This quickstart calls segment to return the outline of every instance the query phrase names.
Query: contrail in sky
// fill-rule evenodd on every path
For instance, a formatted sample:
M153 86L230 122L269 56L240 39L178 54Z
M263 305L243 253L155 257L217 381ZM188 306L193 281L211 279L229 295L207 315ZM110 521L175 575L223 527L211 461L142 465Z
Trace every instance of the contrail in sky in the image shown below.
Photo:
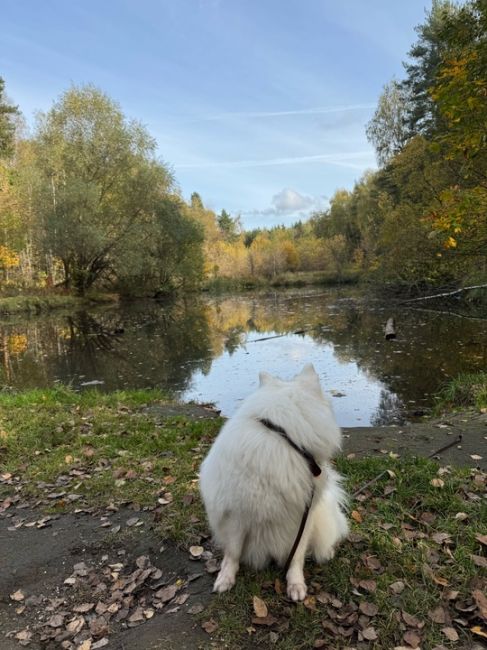
M190 163L174 163L172 166L178 169L217 168L232 168L259 167L279 165L288 165L315 162L321 162L338 166L343 166L358 169L363 169L363 164L354 163L349 161L359 157L373 158L374 154L372 150L363 151L339 154L322 154L292 157L286 157L256 160L218 161L205 161Z
M366 103L364 104L359 104L331 107L320 107L304 109L277 111L253 111L231 112L227 112L213 115L203 116L194 119L205 121L209 121L218 120L235 117L250 118L264 118L284 116L305 115L316 115L338 113L347 111L362 110L375 108L376 104L372 103Z

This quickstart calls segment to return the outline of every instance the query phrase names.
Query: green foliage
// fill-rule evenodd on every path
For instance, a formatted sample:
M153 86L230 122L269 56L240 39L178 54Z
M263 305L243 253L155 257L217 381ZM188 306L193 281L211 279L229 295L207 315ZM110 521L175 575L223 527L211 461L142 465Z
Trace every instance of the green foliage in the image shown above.
M380 165L384 165L395 155L401 151L408 138L408 132L406 128L407 102L407 96L403 86L393 79L385 88L379 99L378 106L371 120L368 124L366 130L368 140L373 144L376 151L377 159Z
M487 409L487 372L482 372L478 373L470 373L462 374L448 382L439 393L437 408L440 411L455 408L475 407L478 409Z
M409 51L409 61L403 64L407 75L401 85L408 99L405 121L405 127L410 137L420 134L429 137L439 129L441 125L437 106L430 94L430 89L437 76L442 56L447 48L442 32L446 20L458 12L458 7L450 0L433 0L431 9L427 15L425 22L416 28L419 38Z
M13 153L13 149L16 126L15 119L19 114L18 108L10 103L5 94L5 81L0 77L0 158L5 158L10 157Z
M229 242L234 242L238 237L241 229L238 216L237 218L233 218L223 209L220 214L217 218L217 222L221 232L224 239Z

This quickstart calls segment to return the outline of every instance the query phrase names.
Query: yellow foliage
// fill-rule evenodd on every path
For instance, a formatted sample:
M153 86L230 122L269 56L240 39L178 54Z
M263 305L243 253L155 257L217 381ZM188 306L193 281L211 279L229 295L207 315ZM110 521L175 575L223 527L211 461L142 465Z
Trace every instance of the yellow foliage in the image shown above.
M0 265L4 268L11 268L19 266L20 260L19 255L14 251L5 246L0 245Z
M23 335L11 335L7 337L7 345L9 352L13 355L17 355L21 354L27 350L28 341L27 336Z

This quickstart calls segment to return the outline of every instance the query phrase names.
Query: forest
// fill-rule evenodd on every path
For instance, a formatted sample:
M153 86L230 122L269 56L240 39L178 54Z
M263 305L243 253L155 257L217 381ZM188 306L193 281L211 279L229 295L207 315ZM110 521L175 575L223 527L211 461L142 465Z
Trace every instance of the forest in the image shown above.
M251 285L295 279L335 282L361 280L383 288L419 293L438 287L454 288L487 282L487 5L484 0L471 0L460 6L446 0L435 0L423 23L417 27L417 39L408 53L401 79L387 81L366 132L377 153L378 169L365 172L352 189L337 189L328 208L292 225L245 231L239 216L207 209L197 191L185 202L169 165L158 159L156 142L141 123L127 118L115 101L93 85L72 86L58 98L48 112L38 114L35 125L30 131L0 77L0 292L3 296L56 290L82 295L93 289L117 292L125 296L160 295L217 284Z

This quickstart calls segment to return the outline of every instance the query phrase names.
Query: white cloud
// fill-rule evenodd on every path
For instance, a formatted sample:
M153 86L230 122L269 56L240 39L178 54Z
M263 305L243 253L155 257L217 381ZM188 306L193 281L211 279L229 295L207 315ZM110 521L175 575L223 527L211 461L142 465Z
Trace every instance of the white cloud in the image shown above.
M271 200L271 205L265 209L242 212L242 216L246 227L250 228L264 225L269 227L284 223L288 225L296 221L306 219L314 212L325 209L328 203L326 196L312 196L298 192L298 191L288 187L283 189L274 195Z
M301 211L310 208L316 202L312 197L304 195L290 188L285 188L274 195L271 202L275 209L279 213L284 213Z

